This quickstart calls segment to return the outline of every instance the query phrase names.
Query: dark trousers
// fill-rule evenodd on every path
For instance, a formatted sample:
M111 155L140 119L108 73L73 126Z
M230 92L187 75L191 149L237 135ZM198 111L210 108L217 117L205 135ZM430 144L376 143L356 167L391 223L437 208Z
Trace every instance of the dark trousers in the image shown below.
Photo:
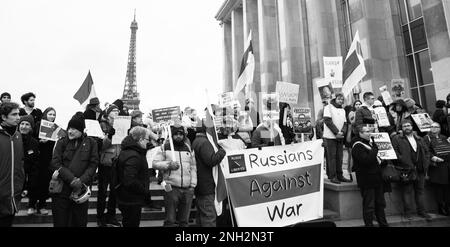
M404 208L404 213L409 214L413 212L413 196L416 204L416 209L418 214L425 213L424 200L424 195L425 177L423 173L417 173L417 180L413 182L409 183L399 183L400 190L402 195L402 200Z
M166 214L166 219L163 226L176 226L175 222L177 221L180 227L188 227L189 218L190 214L190 210L192 203L194 193L193 189L172 187L172 191L168 192L165 192L164 198Z
M11 216L6 216L0 217L0 227L11 227L13 222L14 216L15 215L9 215Z
M380 186L375 188L361 188L362 201L363 207L363 218L365 225L369 227L373 225L373 216L375 212L375 214L377 221L380 227L388 226L384 210L386 206L383 190L384 187Z
M329 139L324 139L326 151L326 157L327 175L329 179L332 179L338 177L338 178L343 176L342 166L343 158L343 140Z
M439 208L450 208L450 185L446 184L433 184L436 200L437 203Z
M56 197L52 197L52 211L54 227L86 227L88 220L88 201L81 204L78 204L68 198Z
M142 206L134 205L125 205L119 204L118 207L122 214L122 223L123 227L139 227L141 218L141 214Z
M100 165L98 172L98 187L97 210L97 218L103 218L106 205L107 190L109 184L109 192L107 208L107 215L110 217L115 217L116 213L116 192L111 183L112 181L112 167Z
M210 194L212 195L202 195L196 196L196 201L198 216L198 224L202 227L216 227L216 222L217 214L215 208L214 202L215 194Z

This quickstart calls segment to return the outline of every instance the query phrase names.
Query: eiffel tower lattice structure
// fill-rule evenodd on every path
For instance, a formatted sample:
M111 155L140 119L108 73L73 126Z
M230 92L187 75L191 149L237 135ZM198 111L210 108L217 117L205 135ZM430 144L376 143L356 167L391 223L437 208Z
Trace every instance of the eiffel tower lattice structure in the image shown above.
M131 24L130 28L131 30L131 34L129 51L127 69L124 89L123 93L122 100L125 106L130 110L139 110L140 98L139 94L137 90L136 69L136 35L138 27L136 20L136 11L134 14L134 19Z

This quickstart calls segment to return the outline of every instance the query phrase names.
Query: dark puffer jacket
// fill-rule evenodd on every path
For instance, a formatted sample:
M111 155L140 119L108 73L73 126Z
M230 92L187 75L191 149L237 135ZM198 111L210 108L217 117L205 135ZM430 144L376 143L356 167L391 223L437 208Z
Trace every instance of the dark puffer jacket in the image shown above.
M117 168L118 186L116 190L118 204L127 205L138 205L142 206L145 205L146 200L150 195L149 184L148 165L146 157L146 149L144 149L128 135L122 142L121 146L122 150L118 159Z
M51 166L51 173L59 169L59 177L64 182L62 191L59 196L68 198L72 191L70 184L76 176L81 182L87 185L90 185L97 168L99 160L97 145L96 141L92 138L84 135L80 138L75 140L71 140L67 137L62 138L56 143Z
M13 215L18 211L17 206L20 201L20 194L21 194L25 179L23 164L23 147L21 134L16 131L11 137L0 125L0 217L4 217Z

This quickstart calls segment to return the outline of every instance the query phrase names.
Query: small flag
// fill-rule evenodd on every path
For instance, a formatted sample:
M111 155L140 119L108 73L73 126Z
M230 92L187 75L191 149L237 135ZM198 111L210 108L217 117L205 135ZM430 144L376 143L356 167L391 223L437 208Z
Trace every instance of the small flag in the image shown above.
M249 92L250 85L253 84L253 80L255 67L255 62L252 45L252 33L251 30L246 43L246 48L242 58L240 71L239 75L234 92L234 96L237 100L239 94L245 89L244 93L246 98L250 97Z
M93 98L97 97L96 94L94 87L93 82L90 71L89 72L86 78L81 86L73 97L75 99L84 107L88 104L90 99Z
M343 75L343 84L342 91L345 97L346 97L351 93L353 88L358 85L358 82L362 80L366 74L366 70L362 52L359 34L358 30L355 35L354 39L351 45L346 58L344 62Z
M223 173L221 169L220 165L212 167L213 178L216 186L215 189L215 198L214 202L217 214L219 217L222 213L222 202L227 198L227 194L225 180ZM214 116L211 105L208 98L206 113L205 111L205 118L206 134L207 138L213 147L214 151L217 152L218 150L218 136L216 130ZM208 92L206 92L206 96L208 97Z

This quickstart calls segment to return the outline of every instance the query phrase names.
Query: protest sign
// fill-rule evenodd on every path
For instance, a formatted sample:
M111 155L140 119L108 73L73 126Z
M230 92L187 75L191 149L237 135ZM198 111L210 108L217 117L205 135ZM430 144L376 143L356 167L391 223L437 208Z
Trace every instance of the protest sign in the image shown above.
M318 219L323 217L323 161L324 151L321 140L316 141L286 146L265 147L261 150L256 149L238 150L228 152L221 166L226 182L227 188L236 218L238 227L281 227Z
M220 94L219 95L219 105L222 106L226 107L231 106L233 105L234 97L234 93L232 92L228 92Z
M343 70L343 61L342 56L337 56L339 57L323 57L324 65L324 77L330 79L331 84L333 88L342 88L343 84L342 80Z
M287 103L290 104L297 104L298 102L299 89L299 85L285 82L278 81L276 84L276 91L279 97L279 102Z
M406 80L404 79L392 79L391 81L392 91L394 95L395 99L395 100L400 99L404 96L405 92L405 88Z
M170 125L174 124L175 121L180 120L180 107L178 106L174 106L176 107L172 107L157 109L152 110L153 121L159 124L163 123L167 123Z
M384 102L387 106L393 103L393 101L387 86L384 86L380 88L380 91Z
M396 160L397 158L395 151L393 147L388 133L372 133L370 137L374 137L375 144L376 144L379 150L378 153L378 157L383 160Z
M275 92L275 94L270 94L262 93L262 110L263 118L262 116L263 121L266 121L279 120L279 101L278 96Z
M39 132L39 139L54 141L56 141L60 138L66 135L65 131L55 123L44 120L41 120L41 122Z
M322 101L327 101L327 102L331 100L333 95L333 88L330 82L330 79L326 78L322 78L318 80L316 82L320 95Z
M419 114L413 114L411 115L414 121L418 127L421 132L428 132L431 130L431 126L433 122L433 121L429 115L428 113L421 113Z
M376 118L378 125L378 127L388 127L391 125L389 121L387 113L384 107L374 107L373 109L375 114L374 114Z
M85 125L86 125L85 131L88 136L95 137L103 138L104 136L104 134L102 130L98 121L86 119L85 121Z
M112 143L113 145L117 144L121 144L122 140L128 135L128 130L130 129L131 125L131 116L118 116L114 118L113 128L115 129L115 133L113 137L112 138Z
M312 132L311 113L311 109L309 108L293 108L293 113L294 129L294 133L304 133L311 134Z

